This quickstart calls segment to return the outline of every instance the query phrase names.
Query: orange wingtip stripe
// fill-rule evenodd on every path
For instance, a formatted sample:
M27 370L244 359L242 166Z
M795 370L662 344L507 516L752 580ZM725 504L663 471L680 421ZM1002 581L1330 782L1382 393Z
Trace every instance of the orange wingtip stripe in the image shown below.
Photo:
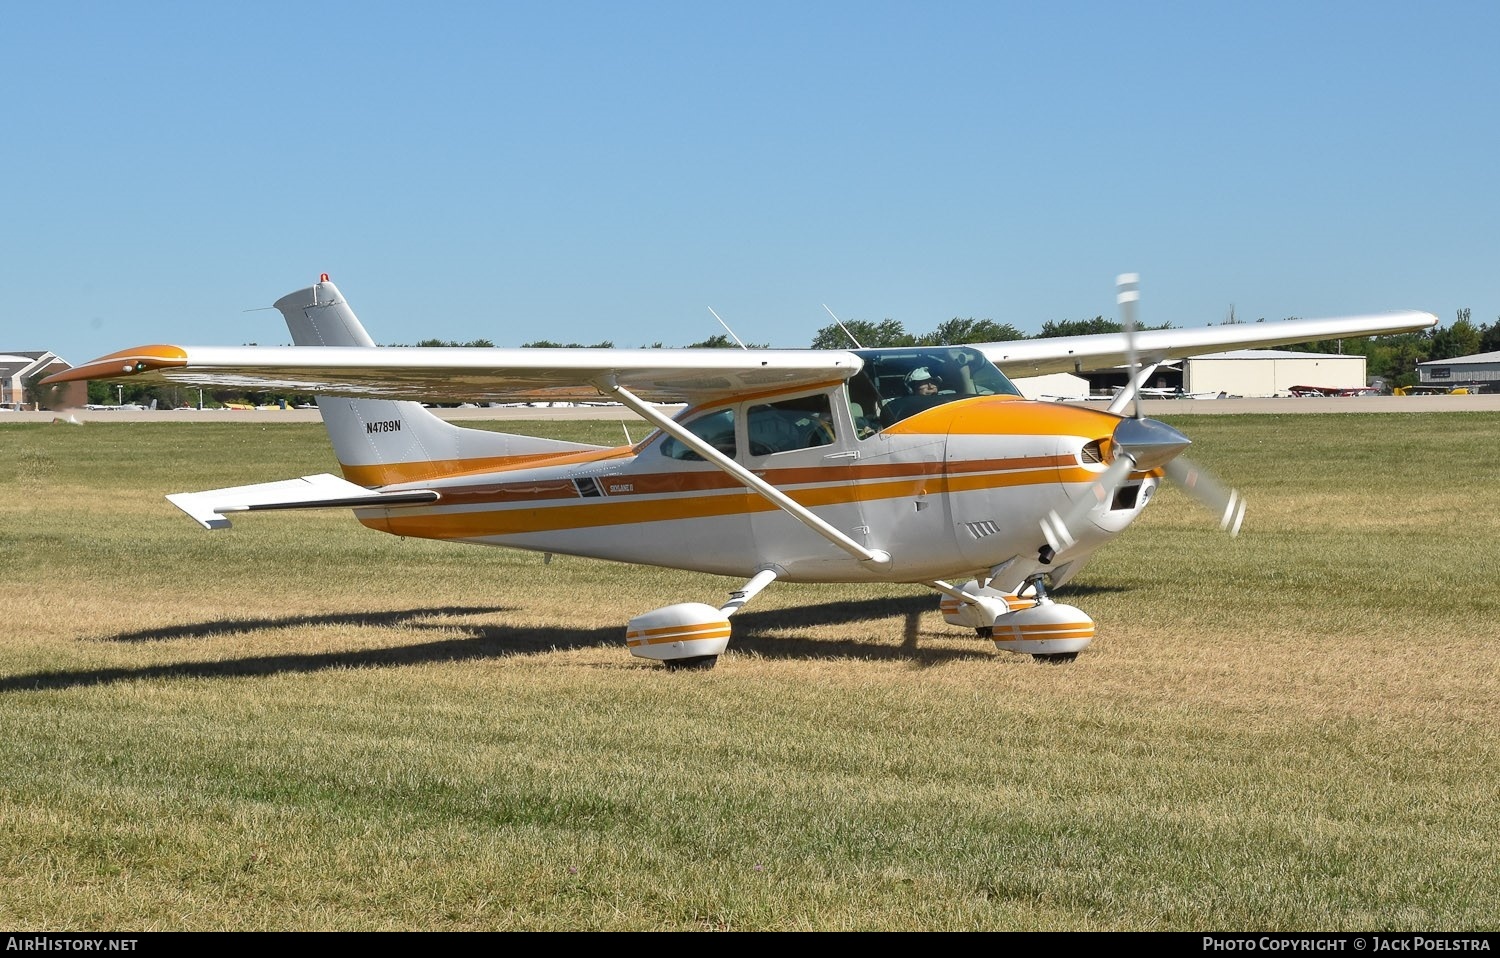
M164 368L183 367L187 365L187 353L181 347L157 344L137 347L117 352L50 376L41 382L44 386L59 383L121 377Z

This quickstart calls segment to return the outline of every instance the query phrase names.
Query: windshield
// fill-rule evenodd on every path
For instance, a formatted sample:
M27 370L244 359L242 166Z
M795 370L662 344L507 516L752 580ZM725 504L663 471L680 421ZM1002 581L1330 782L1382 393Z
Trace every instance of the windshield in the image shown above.
M976 348L961 345L854 350L864 363L861 372L848 382L849 401L857 422L862 416L875 428L884 428L925 409L962 398L985 395L1022 395L1015 385Z

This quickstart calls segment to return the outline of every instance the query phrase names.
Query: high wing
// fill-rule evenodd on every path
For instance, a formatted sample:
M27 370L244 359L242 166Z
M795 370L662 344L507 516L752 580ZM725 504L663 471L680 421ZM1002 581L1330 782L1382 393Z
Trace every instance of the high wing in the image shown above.
M836 383L854 376L864 365L859 355L845 350L781 349L667 349L388 347L373 351L365 346L242 347L150 345L120 351L49 377L45 384L122 377L200 387L229 387L353 397L461 402L583 401L610 398L617 385L650 403L697 403L735 396ZM1431 313L1410 310L1356 316L1136 332L1132 357L1128 338L1114 333L972 344L1009 377L1110 369L1135 360L1144 365L1226 350L1400 333L1432 328L1439 320Z
M52 376L50 382L107 379L128 375L138 379L192 386L215 386L371 398L482 402L599 400L614 385L623 386L645 400L658 403L697 402L751 393L839 382L853 376L863 366L859 356L841 350L733 349L677 349L390 347L375 350L359 346L235 347L148 345L120 351Z
M1265 323L1235 323L1210 327L1137 331L1133 337L1137 361L1145 367L1162 361L1236 349L1266 347L1348 338L1396 334L1432 328L1439 322L1433 313L1409 310L1325 319L1296 319ZM1109 369L1128 364L1131 359L1125 337L1116 333L975 344L1008 377L1025 377L1058 373L1079 373Z

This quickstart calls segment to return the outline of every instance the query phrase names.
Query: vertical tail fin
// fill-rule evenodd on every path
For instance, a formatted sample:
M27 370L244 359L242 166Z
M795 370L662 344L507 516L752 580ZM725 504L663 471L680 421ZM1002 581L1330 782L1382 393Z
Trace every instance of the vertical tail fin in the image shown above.
M369 487L424 480L489 468L503 468L550 456L602 448L595 446L460 427L444 421L416 402L319 396L316 400L345 479ZM324 274L318 284L283 296L273 304L284 316L295 345L377 347L336 287Z

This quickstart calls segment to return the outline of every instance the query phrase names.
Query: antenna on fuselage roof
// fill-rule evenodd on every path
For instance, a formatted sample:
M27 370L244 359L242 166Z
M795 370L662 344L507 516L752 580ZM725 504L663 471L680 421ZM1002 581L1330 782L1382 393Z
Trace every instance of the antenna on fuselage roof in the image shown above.
M742 349L749 349L720 316L709 306L709 310L719 322Z
M862 349L864 348L855 337L826 304L822 304L825 309L855 346L855 348Z

